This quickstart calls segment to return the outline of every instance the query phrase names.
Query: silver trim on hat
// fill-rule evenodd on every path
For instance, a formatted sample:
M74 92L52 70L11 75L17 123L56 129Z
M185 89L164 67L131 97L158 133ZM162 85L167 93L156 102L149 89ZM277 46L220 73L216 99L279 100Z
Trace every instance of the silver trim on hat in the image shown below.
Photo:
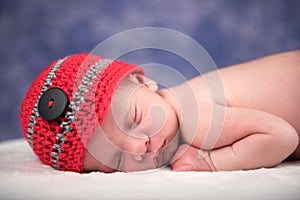
M92 84L92 80L97 77L97 73L98 73L111 64L114 61L107 59L102 59L95 63L94 65L90 66L90 68L85 74L86 76L81 79L82 84L78 85L77 87L78 91L73 93L72 95L73 99L69 104L69 109L70 110L65 113L65 118L68 120L64 122L61 122L60 126L62 129L62 133L56 133L56 135L57 143L53 144L53 149L54 147L55 151L51 152L52 159L51 160L55 169L59 169L62 167L57 163L59 160L59 153L63 152L62 148L61 148L64 143L67 143L67 140L65 138L65 134L73 130L70 126L71 123L77 120L75 116L76 111L80 110L80 105L81 103L86 101L84 97L85 93L89 92L88 87Z
M40 93L38 94L38 98L34 105L34 108L32 109L32 113L29 119L28 127L27 132L28 143L29 143L31 147L32 145L33 134L35 134L34 127L36 123L36 118L39 117L39 113L37 107L38 107L38 103L44 91L45 92L47 90L52 83L52 79L55 77L55 73L59 68L61 65L68 57L64 57L66 58L61 59L56 62L53 67L48 74Z

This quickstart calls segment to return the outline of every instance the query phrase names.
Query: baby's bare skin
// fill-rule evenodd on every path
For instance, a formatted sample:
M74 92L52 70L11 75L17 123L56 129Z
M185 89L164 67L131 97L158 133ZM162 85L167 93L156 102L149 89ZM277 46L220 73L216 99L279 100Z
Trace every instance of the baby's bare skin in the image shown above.
M300 159L300 151L298 146L300 130L300 95L299 91L300 79L300 51L295 51L275 55L229 67L200 76L172 88L157 90L157 84L146 77L138 74L134 74L120 84L114 96L105 118L99 130L92 139L85 157L84 165L85 171L102 171L106 172L121 171L136 171L157 168L171 162L172 169L176 171L203 171L244 170L265 167L273 167L287 158Z
M294 159L300 159L299 143L300 125L300 94L299 90L300 82L300 51L294 51L271 56L245 63L225 68L193 79L182 85L173 88L160 91L163 97L173 105L179 116L182 104L185 106L189 105L194 106L195 104L190 103L187 95L181 94L186 88L191 87L195 93L198 108L196 112L201 113L198 122L198 128L196 134L191 134L190 128L193 124L188 119L192 119L195 113L191 113L191 116L186 115L181 121L182 137L186 143L192 145L172 164L173 170L182 171L192 170L195 171L207 171L207 166L212 170L235 170L252 169L262 167L271 167L276 165L284 160L289 156ZM210 77L215 77L215 73L219 73L222 80L225 93L225 99L220 96L211 97L209 89L206 86L205 80L210 80ZM225 110L224 126L217 140L212 137L210 139L208 135L211 118L215 115L220 115ZM202 149L211 150L208 157L204 159L199 159L199 154L198 149ZM182 101L180 106L175 99L179 97ZM209 85L209 87L215 89L220 86Z

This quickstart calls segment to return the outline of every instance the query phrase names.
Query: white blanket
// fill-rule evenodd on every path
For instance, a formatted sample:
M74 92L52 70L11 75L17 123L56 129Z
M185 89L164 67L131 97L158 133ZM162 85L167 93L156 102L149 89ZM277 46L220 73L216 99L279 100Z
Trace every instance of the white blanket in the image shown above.
M128 173L117 172L119 173L108 174L97 172L86 174L82 174L58 171L40 163L31 150L28 144L23 140L18 139L0 143L0 199L44 199L55 200L60 199L64 200L71 199L136 199L140 200L153 199L158 199L162 200L169 199L247 199L251 200L258 199L268 199L272 200L279 199L300 199L300 162L294 162L284 163L274 168L268 169L262 169L247 171L221 172L173 172L168 168L140 172Z

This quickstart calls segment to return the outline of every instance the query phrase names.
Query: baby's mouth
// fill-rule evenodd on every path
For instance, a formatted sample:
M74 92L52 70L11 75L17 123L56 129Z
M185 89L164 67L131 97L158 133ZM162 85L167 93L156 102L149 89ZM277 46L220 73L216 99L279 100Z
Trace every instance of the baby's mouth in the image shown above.
M155 153L153 159L154 166L157 168L161 166L163 161L163 151L165 150L166 144L167 143L165 139L163 143L161 146Z

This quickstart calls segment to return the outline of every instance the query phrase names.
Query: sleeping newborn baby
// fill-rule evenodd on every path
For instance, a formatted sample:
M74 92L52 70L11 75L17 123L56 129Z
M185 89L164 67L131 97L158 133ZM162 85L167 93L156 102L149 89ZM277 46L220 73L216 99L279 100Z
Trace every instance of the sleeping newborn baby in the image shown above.
M80 54L65 58L53 63L41 73L29 90L22 105L21 121L25 137L35 153L42 162L60 170L82 172L98 171L107 172L123 171L125 172L146 170L168 165L175 171L215 171L244 170L275 166L287 159L299 159L300 110L297 105L300 100L298 89L300 82L300 51L293 51L270 56L249 62L217 70L192 79L175 87L158 90L157 83L145 76L141 68L116 61L112 61L92 55ZM212 89L223 91L224 96L213 95ZM220 77L223 86L214 83L214 77ZM207 79L210 83L208 88Z

